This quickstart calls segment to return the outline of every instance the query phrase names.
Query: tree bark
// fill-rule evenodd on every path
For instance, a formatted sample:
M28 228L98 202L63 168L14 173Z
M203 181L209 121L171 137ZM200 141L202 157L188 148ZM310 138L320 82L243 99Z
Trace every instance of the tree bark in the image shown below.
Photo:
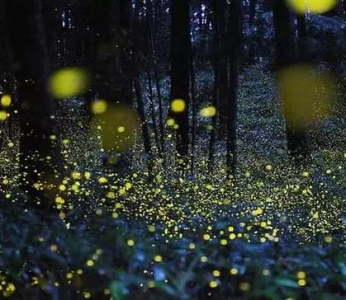
M190 56L190 31L189 0L171 0L171 100L178 99L182 99L185 101L186 107L183 112L173 113L175 120L179 127L177 130L177 141L176 148L178 153L187 163L187 159L189 150L189 102Z
M293 39L293 35L289 10L286 6L283 0L277 0L274 4L273 14L274 16L275 40L276 44L276 50L275 61L277 69L283 68L293 62L296 54ZM308 145L306 137L306 132L304 128L299 129L295 128L294 124L290 124L288 120L293 119L289 117L290 111L285 102L285 99L282 99L283 103L283 114L286 121L286 135L288 152L294 162L300 164L305 160L308 155Z

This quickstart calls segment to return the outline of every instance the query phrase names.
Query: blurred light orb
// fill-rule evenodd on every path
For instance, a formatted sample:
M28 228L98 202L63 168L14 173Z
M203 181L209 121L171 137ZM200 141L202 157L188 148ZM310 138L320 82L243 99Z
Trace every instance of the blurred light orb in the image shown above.
M50 77L48 85L48 89L52 96L58 99L62 99L77 96L83 93L87 90L89 86L89 82L90 82L88 73L84 70L80 68L76 67L67 67L57 71Z
M91 110L93 114L102 114L106 112L107 108L107 101L102 99L100 99L91 103Z
M322 14L331 10L337 5L338 1L336 0L286 0L287 6L288 6L297 13L300 14L304 14L308 12L315 14Z
M203 117L212 117L216 115L216 108L213 106L208 106L204 108L200 111L200 115Z
M277 76L280 94L283 104L286 122L291 126L299 129L303 129L306 123L320 120L329 117L332 113L332 101L335 94L334 84L335 80L331 73L325 72L318 72L310 66L306 65L291 65L279 71Z
M186 107L186 104L184 100L182 99L174 99L171 103L171 110L176 113L179 113L184 111Z
M4 107L9 107L11 104L12 100L11 95L7 94L3 94L5 95L2 95L1 100L1 106Z
M94 114L92 121L92 128L100 137L102 143L102 147L105 151L124 152L134 145L136 134L140 129L140 119L136 111L131 106L123 104L112 104L108 103L108 108L103 114Z
M173 118L169 118L166 122L167 126L170 126L171 127L175 125L175 120Z

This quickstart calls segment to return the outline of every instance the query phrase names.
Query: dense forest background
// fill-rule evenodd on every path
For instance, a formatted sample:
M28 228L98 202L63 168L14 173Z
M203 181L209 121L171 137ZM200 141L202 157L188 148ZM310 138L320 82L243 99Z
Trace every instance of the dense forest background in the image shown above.
M0 146L1 155L0 174L0 296L16 299L172 299L344 299L346 294L345 233L346 174L345 167L346 5L346 1L278 0L269 1L203 0L1 0L0 19Z

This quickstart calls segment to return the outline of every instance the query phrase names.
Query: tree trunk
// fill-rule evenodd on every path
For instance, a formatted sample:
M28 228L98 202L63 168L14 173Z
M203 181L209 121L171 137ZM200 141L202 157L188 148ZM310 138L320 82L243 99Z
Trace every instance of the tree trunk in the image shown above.
M185 101L186 106L184 111L176 113L173 113L175 120L179 127L177 130L177 141L176 148L178 153L185 162L187 162L189 147L189 105L190 53L190 29L189 0L171 0L171 100L177 99L181 99Z
M290 13L283 0L275 1L273 12L274 18L275 37L276 45L276 51L275 60L277 69L283 68L293 62L295 57L295 49L293 41L293 35L291 26ZM289 120L293 118L288 117L290 113L284 98L283 100L283 114L286 121L286 132L288 152L294 162L300 164L308 155L308 146L304 126L300 129L295 128L294 124L290 124Z
M236 146L237 113L237 98L238 76L238 65L241 35L241 17L239 5L237 1L231 1L229 9L229 41L229 73L228 101L227 104L227 152L227 166L228 176L233 175L235 178L236 170L237 155Z
M7 3L6 12L8 20L8 32L13 54L13 62L16 67L15 74L18 81L18 87L17 91L18 101L18 115L21 132L20 139L20 149L19 160L21 176L20 187L29 197L31 202L28 206L33 206L37 205L42 208L49 208L54 199L50 199L45 191L34 187L34 183L44 183L54 176L58 176L57 170L61 165L61 160L59 154L54 152L50 138L50 135L55 134L55 129L53 119L51 118L54 114L54 104L52 99L47 92L47 81L49 69L49 62L41 9L41 0L28 0L24 1L16 0L12 0Z

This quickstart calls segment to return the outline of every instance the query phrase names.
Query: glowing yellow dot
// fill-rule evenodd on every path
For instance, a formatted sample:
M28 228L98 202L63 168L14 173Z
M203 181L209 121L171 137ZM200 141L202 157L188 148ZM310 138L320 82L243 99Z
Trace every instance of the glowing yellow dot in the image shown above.
M326 12L332 9L336 6L338 1L336 0L286 0L287 5L293 9L296 12L300 14L305 14L303 13L310 12L316 14L321 14Z
M9 107L11 104L12 100L10 95L6 94L4 94L1 98L1 105L4 107Z
M81 177L81 173L79 172L74 171L73 173L72 171L71 177L74 179L80 179Z
M218 277L222 276L221 275L221 272L219 270L215 270L212 272L213 276Z
M259 215L263 213L263 209L259 207L260 208L255 209L257 210L252 211L252 215L257 216L255 215Z
M8 145L8 147L14 147L14 143L13 142L9 142Z
M127 245L131 247L134 246L135 243L134 240L130 239L127 241Z
M63 145L66 145L70 143L70 140L68 139L63 139L62 142Z
M331 236L326 236L324 239L325 242L327 243L331 243L333 239Z
M194 243L190 243L189 245L189 249L193 250L194 248L195 250L195 246L196 247Z
M267 226L267 222L262 221L260 224L260 225L262 228L266 228Z
M221 239L220 242L221 245L227 245L228 243L229 242L225 239Z
M200 259L201 262L207 262L208 258L206 256L202 256Z
M85 171L84 176L87 180L91 178L91 173L90 172L86 172Z
M234 231L234 227L233 226L229 226L228 229L229 232L233 232Z
M249 283L247 282L241 282L239 285L239 289L243 291L249 291L251 287Z
M308 177L309 176L309 172L305 171L302 173L303 178L304 177Z
M115 199L116 197L114 192L111 191L107 193L106 196L106 197L111 199Z
M86 71L82 69L73 67L68 67L57 71L51 77L49 81L49 91L55 98L62 99L79 95L85 92L89 85L89 77Z
M229 239L232 240L233 240L237 237L236 234L232 233L229 235Z
M203 237L204 240L210 240L210 238L211 238L209 234L204 234Z
M302 279L306 278L306 273L303 271L299 271L299 273L298 271L296 275L298 279Z
M99 183L102 184L109 182L108 181L108 179L104 177L100 177L98 180Z
M125 185L125 189L127 190L131 189L132 185L130 182L127 182Z
M154 225L148 225L148 231L153 233L153 231L154 233L156 229Z
M65 202L65 201L62 197L58 196L55 198L55 202L58 204L64 204Z
M262 272L263 275L266 276L270 275L270 271L267 269L263 269Z
M307 282L306 283L306 279L299 279L298 281L298 285L301 286L305 286Z
M216 108L213 106L209 106L204 108L200 111L200 115L204 117L212 117L216 115Z
M0 121L5 121L7 118L7 112L3 110L1 110L0 113Z
M91 105L91 107L92 113L97 114L101 114L106 112L107 108L107 101L99 99L100 100L94 101Z
M58 189L61 191L65 191L66 190L66 186L62 184L60 185L59 185Z
M148 283L148 287L150 288L154 288L156 286L155 281L151 280L149 280Z
M166 122L167 126L174 126L175 124L175 122L173 118L169 118Z
M55 252L58 250L58 246L56 244L52 244L50 247L51 250Z
M125 131L125 127L123 126L119 126L117 129L118 132L121 133Z
M209 287L212 288L216 288L218 286L218 282L216 281L212 281L214 280L210 281L209 282Z
M88 299L91 298L91 293L89 292L85 292L84 294L84 298Z
M185 101L182 99L174 99L171 103L171 110L174 112L179 113L184 111L186 107Z
M162 256L160 255L155 255L154 260L156 262L162 262Z
M268 166L267 164L265 168L267 168L265 169L269 171L272 170L272 165L268 164Z

